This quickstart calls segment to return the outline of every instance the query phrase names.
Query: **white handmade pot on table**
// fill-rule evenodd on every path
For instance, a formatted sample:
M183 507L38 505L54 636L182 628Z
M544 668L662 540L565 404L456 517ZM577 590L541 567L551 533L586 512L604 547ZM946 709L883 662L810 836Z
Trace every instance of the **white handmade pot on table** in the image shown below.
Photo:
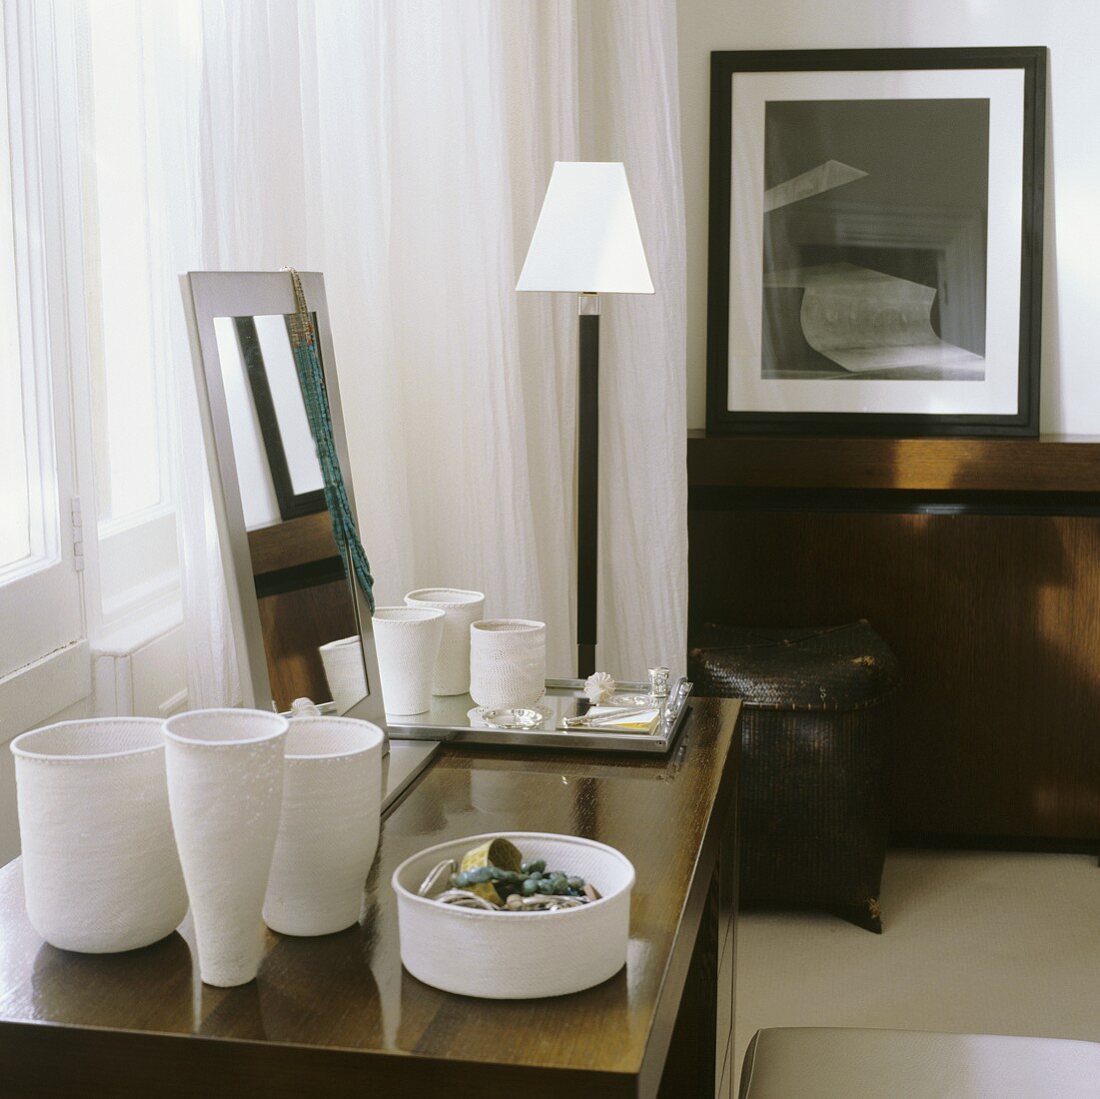
M47 942L62 949L92 953L126 951L151 944L171 933L185 917L188 903L170 822L165 773L165 753L160 721L141 718L110 718L65 722L24 733L11 743L15 769L27 915L32 926Z
M280 817L284 772L283 754L288 722L273 712L236 709L212 709L179 714L164 723L168 788L171 816L193 916L201 978L206 984L228 987L246 983L256 976L263 951L261 914Z
M361 641L358 636L351 636L318 646L327 682L337 714L344 714L367 695L367 685L364 667Z
M440 649L435 664L432 683L432 694L441 696L460 695L469 692L470 678L470 625L483 617L485 595L480 592L446 588L425 588L410 592L405 597L406 606L436 608L444 611L443 633Z
M392 886L397 896L401 961L407 970L422 982L450 993L496 999L523 999L563 995L594 986L612 977L625 965L629 938L630 900L636 872L628 859L614 848L594 841L566 835L506 832L473 836L433 846L402 862L393 873ZM428 873L445 858L459 863L465 853L501 835L517 846L526 860L546 859L547 866L579 875L599 891L602 899L576 908L536 912L497 912L447 905L416 894Z
M371 615L385 710L393 715L407 715L425 712L431 708L432 676L442 640L444 611L436 608L393 606L376 608Z
M470 694L474 702L483 707L507 707L533 705L544 695L546 676L546 628L543 622L518 619L491 619L473 623L470 628L471 654Z
M380 727L364 721L324 716L292 718L287 736L282 810L263 910L263 919L272 930L289 935L314 936L336 932L355 924L359 920L364 884L378 848L382 794L382 758L384 735Z

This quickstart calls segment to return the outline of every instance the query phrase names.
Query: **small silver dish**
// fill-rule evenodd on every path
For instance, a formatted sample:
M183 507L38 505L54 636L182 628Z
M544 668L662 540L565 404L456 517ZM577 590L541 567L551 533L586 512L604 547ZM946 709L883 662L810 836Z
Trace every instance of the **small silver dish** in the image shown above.
M543 725L548 715L547 711L541 709L529 707L509 707L503 708L486 709L479 711L480 718L490 727L509 730L535 729Z
M653 697L647 694L633 694L615 693L603 704L606 705L625 707L632 707L653 706L658 704L660 700L654 700Z

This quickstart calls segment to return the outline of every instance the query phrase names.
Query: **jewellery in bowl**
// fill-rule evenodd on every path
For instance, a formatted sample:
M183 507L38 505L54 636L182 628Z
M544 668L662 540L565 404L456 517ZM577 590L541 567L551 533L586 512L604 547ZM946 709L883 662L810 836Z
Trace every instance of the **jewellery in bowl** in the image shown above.
M426 875L417 891L418 895L441 903L490 911L549 911L582 906L602 898L600 892L582 878L559 870L547 871L545 859L523 861L519 850L504 837L497 837L464 854L459 869L453 857L439 862Z

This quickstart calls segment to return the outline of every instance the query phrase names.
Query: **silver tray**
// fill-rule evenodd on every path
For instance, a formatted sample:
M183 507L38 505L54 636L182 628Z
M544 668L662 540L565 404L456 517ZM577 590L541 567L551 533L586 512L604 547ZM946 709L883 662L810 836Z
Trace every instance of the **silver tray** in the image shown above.
M688 704L693 684L682 677L671 684L668 698L661 706L660 718L653 731L645 732L604 727L564 727L564 719L582 716L590 706L583 692L584 681L579 679L547 679L546 692L536 705L526 709L546 711L542 723L532 728L509 729L486 726L478 708L469 695L432 697L432 709L422 714L403 716L386 714L386 722L392 737L407 739L427 739L469 744L628 752L668 753L690 708ZM626 683L617 685L616 695L648 695L648 684Z

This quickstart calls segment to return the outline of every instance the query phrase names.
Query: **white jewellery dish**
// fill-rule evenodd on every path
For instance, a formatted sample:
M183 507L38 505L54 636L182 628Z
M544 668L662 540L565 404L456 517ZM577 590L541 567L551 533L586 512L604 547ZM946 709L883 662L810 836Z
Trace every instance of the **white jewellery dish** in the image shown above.
M525 860L543 859L585 879L601 893L601 899L576 907L553 911L527 912L488 911L444 904L418 894L419 887L434 866L451 857L457 865L467 852L502 835L497 833L472 836L435 845L403 861L394 872L391 883L397 896L401 963L417 979L446 992L491 999L526 999L564 995L595 986L615 975L626 962L634 868L624 855L607 845L573 836L531 832L502 834L520 849Z

